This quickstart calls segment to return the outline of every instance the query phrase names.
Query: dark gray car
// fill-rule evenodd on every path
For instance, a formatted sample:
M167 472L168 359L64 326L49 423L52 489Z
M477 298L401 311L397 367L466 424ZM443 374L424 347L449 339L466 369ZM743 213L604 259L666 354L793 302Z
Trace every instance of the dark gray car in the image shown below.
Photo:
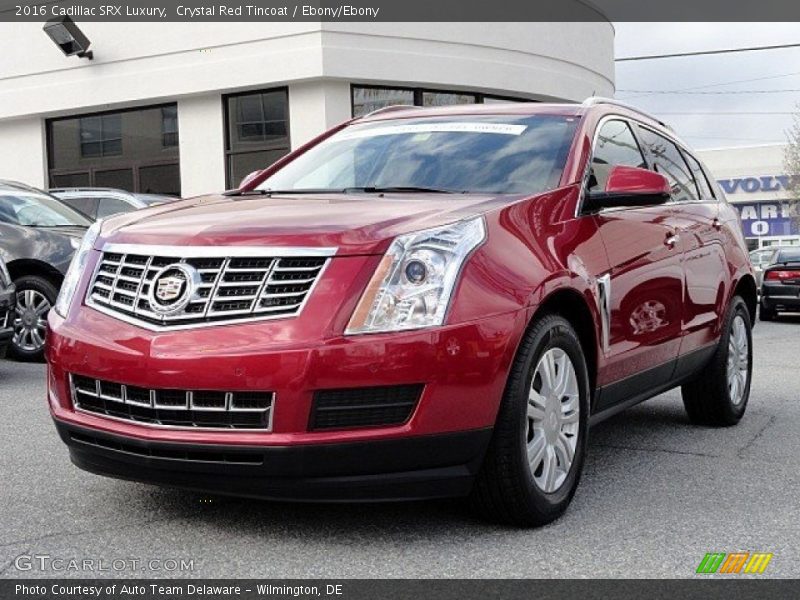
M62 281L74 253L91 221L85 216L69 207L56 198L37 189L16 182L0 181L0 257L5 259L11 278L16 286L16 305L12 323L14 332L9 351L11 356L24 360L43 360L47 313L55 301Z

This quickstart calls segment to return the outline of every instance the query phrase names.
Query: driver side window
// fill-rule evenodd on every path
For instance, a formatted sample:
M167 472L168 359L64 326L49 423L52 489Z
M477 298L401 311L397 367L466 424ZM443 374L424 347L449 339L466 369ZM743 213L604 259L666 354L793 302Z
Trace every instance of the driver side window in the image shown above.
M603 124L598 134L593 151L591 170L587 190L600 192L604 191L611 167L619 165L643 168L647 167L643 154L627 122L620 120L609 120Z

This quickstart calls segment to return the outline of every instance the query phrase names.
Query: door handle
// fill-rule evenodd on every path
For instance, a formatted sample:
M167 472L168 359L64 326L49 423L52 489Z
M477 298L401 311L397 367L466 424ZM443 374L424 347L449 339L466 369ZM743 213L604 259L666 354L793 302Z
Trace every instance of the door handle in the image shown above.
M664 243L669 249L673 249L677 243L680 239L680 236L676 233L668 234L664 241Z
M717 218L715 217L712 222L712 226L717 230L721 230L722 229L722 225L721 221Z

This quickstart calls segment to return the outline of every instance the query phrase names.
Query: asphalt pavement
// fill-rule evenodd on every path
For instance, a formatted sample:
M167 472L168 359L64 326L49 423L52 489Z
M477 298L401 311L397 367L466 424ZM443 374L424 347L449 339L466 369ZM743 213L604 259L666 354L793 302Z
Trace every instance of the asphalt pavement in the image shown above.
M707 552L771 552L774 556L762 577L800 577L800 318L758 324L754 332L755 366L750 402L745 417L737 427L714 429L692 426L686 418L678 391L673 391L624 412L592 429L583 479L568 513L552 525L536 530L520 530L477 521L459 501L369 505L299 505L214 497L103 478L75 469L50 420L45 400L44 365L0 362L0 577L236 577L361 578L694 577L696 567ZM91 563L94 572L80 569Z

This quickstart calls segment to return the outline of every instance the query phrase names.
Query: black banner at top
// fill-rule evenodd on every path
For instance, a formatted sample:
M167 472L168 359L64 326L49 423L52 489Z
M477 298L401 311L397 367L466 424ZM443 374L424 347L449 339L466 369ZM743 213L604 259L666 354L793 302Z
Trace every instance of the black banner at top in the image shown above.
M800 22L800 3L796 0L761 0L754 2L727 0L670 0L666 1L636 0L298 0L0 0L0 21L44 21L62 16L84 21L177 22L203 21L232 22L354 21L365 22L582 22L602 21L689 22L695 21L740 22L766 21Z

